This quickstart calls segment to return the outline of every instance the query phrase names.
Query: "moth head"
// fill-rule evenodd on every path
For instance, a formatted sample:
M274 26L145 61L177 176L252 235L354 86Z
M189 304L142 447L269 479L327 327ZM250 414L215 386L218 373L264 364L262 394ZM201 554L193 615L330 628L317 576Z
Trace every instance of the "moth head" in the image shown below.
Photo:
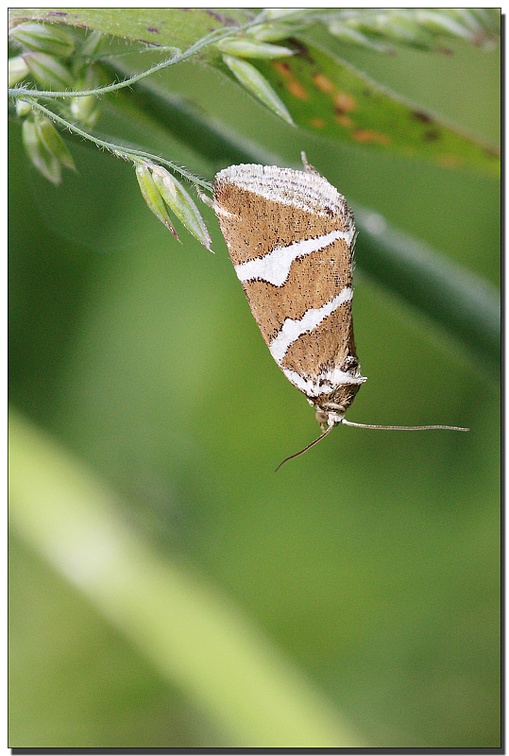
M337 409L327 409L323 407L317 407L315 415L317 421L323 433L329 428L341 423L343 419L344 410L338 406Z

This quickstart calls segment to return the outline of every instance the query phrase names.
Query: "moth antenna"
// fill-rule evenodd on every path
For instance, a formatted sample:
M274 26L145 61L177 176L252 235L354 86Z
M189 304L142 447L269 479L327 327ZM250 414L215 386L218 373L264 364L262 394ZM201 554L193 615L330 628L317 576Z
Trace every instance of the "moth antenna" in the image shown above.
M315 439L305 447L299 451L291 455L286 458L279 464L275 470L276 472L287 462L303 454L307 451L312 447L325 438L330 432L333 429L334 425L331 425L324 431L322 433L319 437Z
M435 425L413 426L390 426L374 424L366 424L349 421L343 418L342 423L349 426L383 430L413 431L430 430L446 430L466 432L470 430L469 428L445 425Z

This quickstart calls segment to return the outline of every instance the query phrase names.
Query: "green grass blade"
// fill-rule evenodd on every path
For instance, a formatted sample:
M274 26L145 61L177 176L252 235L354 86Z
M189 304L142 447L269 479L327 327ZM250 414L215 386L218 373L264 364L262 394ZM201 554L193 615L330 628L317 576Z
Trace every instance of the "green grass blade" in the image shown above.
M122 519L122 501L68 452L14 412L10 416L10 526L96 607L138 650L168 682L179 687L185 696L207 712L224 736L224 747L359 747L362 743L342 720L335 707L256 629L226 598L185 565L175 563L167 554L161 555Z
M138 43L142 42L150 45L187 48L216 29L235 27L246 22L252 15L241 9L177 8L126 8L116 7L103 8L31 8L11 9L9 13L10 21L31 20L69 25L96 31ZM218 60L220 55L216 53Z
M278 61L256 61L256 65L272 85L290 112L295 124L336 141L367 146L383 151L429 161L444 167L469 169L497 177L500 171L500 161L497 149L463 133L447 124L442 119L412 104L381 86L345 61L312 45L302 42L299 53L291 58Z
M389 291L403 300L456 342L467 350L476 367L499 379L500 373L500 303L495 287L476 275L449 260L422 242L387 225L380 216L365 209L354 208L359 237L356 253L360 269Z

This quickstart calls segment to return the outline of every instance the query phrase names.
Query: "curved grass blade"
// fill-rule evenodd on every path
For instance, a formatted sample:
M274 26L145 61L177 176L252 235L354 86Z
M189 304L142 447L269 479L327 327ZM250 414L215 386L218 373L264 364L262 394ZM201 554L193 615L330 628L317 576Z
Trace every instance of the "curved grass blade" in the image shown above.
M367 146L409 157L423 159L444 167L469 169L490 175L498 176L500 169L499 155L496 149L460 132L433 115L407 102L358 71L345 61L315 47L301 42L298 53L291 58L277 61L257 61L256 65L277 92L297 125L334 140Z

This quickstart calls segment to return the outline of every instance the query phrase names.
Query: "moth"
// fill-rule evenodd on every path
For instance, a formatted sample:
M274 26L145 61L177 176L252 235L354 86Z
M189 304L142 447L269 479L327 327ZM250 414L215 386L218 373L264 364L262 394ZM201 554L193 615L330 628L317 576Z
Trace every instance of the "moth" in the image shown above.
M469 430L453 426L385 426L356 423L345 419L345 414L366 378L362 374L356 351L352 314L354 251L356 232L353 215L344 196L310 165L303 153L304 170L254 164L233 165L220 171L215 177L213 205L237 275L242 284L253 315L272 356L290 382L303 393L315 410L322 434L302 450L284 460L281 464L302 453L321 440L338 424L379 429L404 430L442 429Z

